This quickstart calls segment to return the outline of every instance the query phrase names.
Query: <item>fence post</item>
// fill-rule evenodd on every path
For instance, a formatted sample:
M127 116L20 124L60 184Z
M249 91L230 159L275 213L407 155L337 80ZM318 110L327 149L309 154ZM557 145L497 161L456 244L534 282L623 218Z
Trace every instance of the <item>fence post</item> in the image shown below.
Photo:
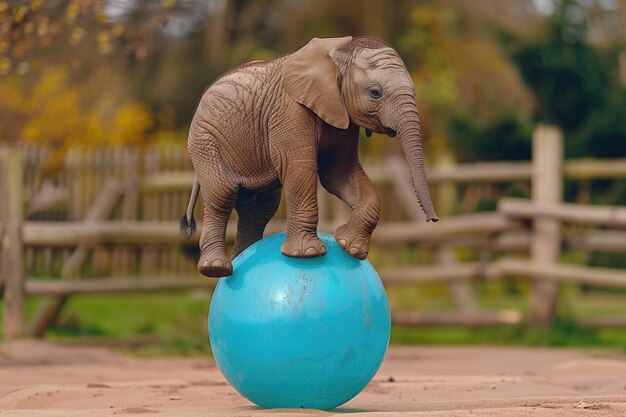
M532 201L538 205L558 203L562 200L562 175L563 139L561 130L556 126L539 125L533 133L532 154ZM561 241L560 224L558 220L546 218L534 218L530 252L532 262L539 264L552 264L559 261ZM537 279L532 283L531 308L531 321L534 325L543 326L548 326L555 317L558 286L557 282L548 282Z
M1 254L1 267L0 274L3 284L3 334L5 340L17 338L25 335L25 319L24 306L25 292L24 288L25 280L24 253L22 239L22 221L23 217L22 196L23 181L22 160L19 150L13 147L0 147L0 221L2 225Z

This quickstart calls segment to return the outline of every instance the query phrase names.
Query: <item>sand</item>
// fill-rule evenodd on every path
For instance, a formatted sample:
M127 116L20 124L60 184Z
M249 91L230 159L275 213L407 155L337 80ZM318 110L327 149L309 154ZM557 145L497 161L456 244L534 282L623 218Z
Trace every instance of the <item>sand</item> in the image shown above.
M65 417L146 415L165 416L254 416L258 417L274 415L320 416L349 414L355 416L503 416L626 416L626 357L606 351L585 351L570 349L540 349L483 347L392 347L382 367L368 387L358 396L340 408L332 411L300 410L267 410L256 407L240 396L227 384L211 359L139 359L120 355L103 349L67 346L35 341L17 341L0 344L0 417L17 416Z

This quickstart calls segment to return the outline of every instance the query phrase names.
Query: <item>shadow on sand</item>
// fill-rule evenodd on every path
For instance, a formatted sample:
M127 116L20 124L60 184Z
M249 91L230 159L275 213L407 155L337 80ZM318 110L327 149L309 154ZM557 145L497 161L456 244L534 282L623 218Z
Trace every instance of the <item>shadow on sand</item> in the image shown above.
M292 409L288 408L282 409L274 408L272 409L264 408L257 406L247 406L243 407L237 407L238 410L243 411L266 412L274 414L296 414L305 412L309 413L330 414L343 414L362 413L381 412L384 410L372 409L341 408L336 408L327 410L307 409L302 408L300 409Z

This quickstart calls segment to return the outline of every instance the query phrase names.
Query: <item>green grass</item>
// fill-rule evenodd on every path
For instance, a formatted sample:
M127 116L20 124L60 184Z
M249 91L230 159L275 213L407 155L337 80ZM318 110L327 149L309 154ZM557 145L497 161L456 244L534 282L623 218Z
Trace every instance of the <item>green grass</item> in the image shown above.
M140 356L163 355L209 355L210 351L207 334L207 315L211 295L209 291L103 296L90 295L70 297L54 328L48 330L47 339L56 341L114 346ZM411 328L393 327L391 344L465 345L472 344L522 345L527 346L608 346L626 350L626 329L588 329L576 324L576 317L590 318L606 315L626 315L626 294L622 292L582 291L577 287L562 286L559 303L559 317L550 328L539 331L526 325L483 328L449 327ZM407 310L418 307L428 311L448 311L454 306L447 288L439 284L390 288L388 291L392 307L396 310ZM481 283L474 287L479 307L486 310L517 309L526 315L528 311L527 282L509 282L497 281ZM26 314L31 321L40 305L42 300L28 299Z
M525 324L518 326L503 326L484 328L471 328L454 326L448 327L416 328L405 328L394 326L391 340L392 344L448 345L459 345L478 344L532 346L573 346L616 347L626 351L626 331L621 331L616 334L610 332L606 333L584 328L569 320L559 319L550 328L543 330L534 329Z
M76 296L69 299L55 325L46 334L47 340L109 345L141 355L183 355L188 356L209 354L210 349L207 337L207 315L211 295L209 291L175 292L155 294L137 294L102 296L98 295ZM41 300L29 299L26 307L28 319L30 323L41 305Z

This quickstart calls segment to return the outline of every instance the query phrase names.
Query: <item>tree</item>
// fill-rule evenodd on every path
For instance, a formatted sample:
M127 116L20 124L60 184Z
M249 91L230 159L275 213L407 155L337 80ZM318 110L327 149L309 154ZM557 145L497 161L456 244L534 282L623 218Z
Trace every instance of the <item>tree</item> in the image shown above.
M149 56L159 35L157 28L165 17L175 9L175 3L169 0L156 7L148 2L132 2L133 7L120 16L107 9L112 3L104 1L74 0L0 2L0 91L0 141L11 142L23 141L47 144L62 153L70 146L91 146L133 144L144 144L160 120L148 104L137 101L129 92L125 80L127 74Z
M611 157L626 156L626 128L623 123L626 118L626 92L619 79L616 48L594 46L590 43L588 30L590 14L585 2L574 0L564 0L556 2L557 8L542 32L536 38L520 39L508 39L512 59L518 67L524 80L535 96L534 121L556 124L564 130L566 138L566 152L568 156L584 156Z

